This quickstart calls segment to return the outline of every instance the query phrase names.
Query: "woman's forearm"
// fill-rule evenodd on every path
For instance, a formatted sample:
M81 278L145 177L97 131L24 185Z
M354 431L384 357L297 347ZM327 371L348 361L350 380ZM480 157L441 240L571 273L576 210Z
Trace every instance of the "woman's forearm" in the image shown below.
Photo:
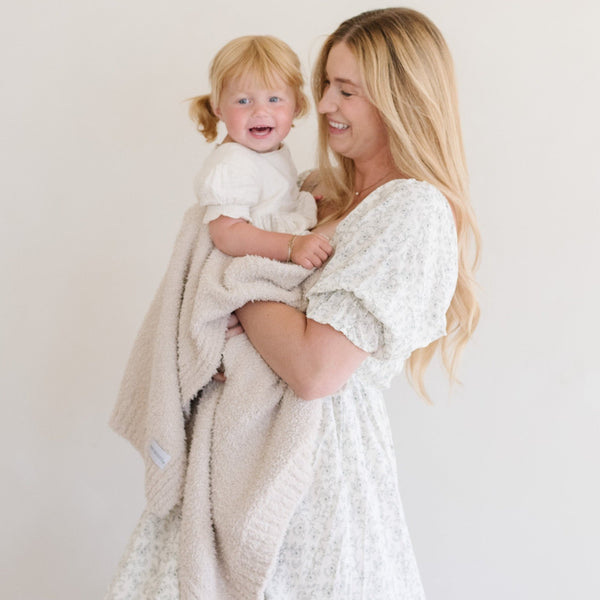
M309 400L330 395L342 386L369 354L354 345L341 333L331 327L306 318L303 313L285 304L272 302L256 302L247 304L236 311L238 317L252 343L267 363L294 391L301 398Z

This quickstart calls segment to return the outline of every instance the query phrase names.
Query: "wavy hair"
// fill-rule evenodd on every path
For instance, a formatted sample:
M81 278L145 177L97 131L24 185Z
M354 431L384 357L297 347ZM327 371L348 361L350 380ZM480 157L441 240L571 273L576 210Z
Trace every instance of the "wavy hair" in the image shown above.
M419 394L425 398L424 373L436 351L440 347L444 364L451 381L456 381L456 369L461 352L477 325L480 313L474 276L479 257L480 234L469 199L468 176L461 132L453 62L444 38L436 26L423 14L408 8L388 8L365 12L344 22L326 39L313 72L313 92L316 103L321 100L326 86L326 66L329 53L333 46L343 41L357 59L368 99L378 109L387 128L392 157L397 168L408 177L430 183L443 193L451 206L456 224L458 243L458 279L455 292L446 315L448 335L412 352L406 366L409 379ZM328 128L326 115L319 115L319 170L323 184L333 200L334 218L343 215L352 205L355 173L353 161L331 150L328 145Z
M279 79L294 90L296 102L297 117L303 116L308 110L308 100L302 89L304 85L299 59L287 44L272 36L243 36L228 42L216 55L211 63L209 73L211 93L199 96L190 99L189 114L207 141L213 142L217 135L217 126L219 119L212 108L219 106L220 96L227 80L249 76L256 77L260 84L270 87Z

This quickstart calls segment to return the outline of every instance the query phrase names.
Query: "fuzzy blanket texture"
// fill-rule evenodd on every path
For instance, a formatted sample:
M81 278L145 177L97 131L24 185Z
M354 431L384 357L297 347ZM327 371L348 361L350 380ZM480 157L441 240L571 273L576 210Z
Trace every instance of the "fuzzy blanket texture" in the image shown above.
M135 341L110 424L140 452L145 462L145 487L148 510L163 518L182 502L179 566L180 597L184 600L258 600L272 571L290 519L311 479L315 441L320 422L321 402L300 400L265 363L244 334L225 340L226 325L229 314L248 301L273 300L304 309L300 285L310 272L301 267L254 256L231 258L213 247L207 228L202 222L203 207L195 205L187 211L166 272ZM224 384L211 380L222 360L228 378Z

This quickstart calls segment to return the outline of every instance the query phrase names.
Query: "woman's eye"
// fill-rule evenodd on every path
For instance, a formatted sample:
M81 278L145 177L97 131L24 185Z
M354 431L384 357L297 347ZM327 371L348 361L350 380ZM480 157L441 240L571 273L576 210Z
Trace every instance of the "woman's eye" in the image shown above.
M343 90L340 90L341 95L345 97L350 97L354 94L352 94Z

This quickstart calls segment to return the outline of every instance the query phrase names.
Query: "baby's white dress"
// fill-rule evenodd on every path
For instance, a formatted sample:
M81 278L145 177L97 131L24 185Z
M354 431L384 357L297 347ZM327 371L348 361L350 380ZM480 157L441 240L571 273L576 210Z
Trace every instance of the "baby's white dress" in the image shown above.
M341 331L357 346L371 353L342 389L322 401L322 419L314 457L316 475L293 517L271 576L266 585L264 600L423 600L424 594L406 524L398 487L395 455L383 393L412 351L446 334L446 314L457 281L457 250L456 231L451 210L444 196L431 185L413 180L394 180L378 188L338 225L333 241L335 252L325 267L311 275L305 284L306 316ZM179 507L163 520L144 513L134 533L108 597L112 600L177 599L177 550Z
M194 187L198 202L206 207L203 222L208 223L221 215L243 219L262 230L298 234L314 226L316 222L316 202L309 192L298 192L297 172L288 149L285 145L274 151L263 153L256 152L234 142L227 142L216 147L210 154L195 178Z

